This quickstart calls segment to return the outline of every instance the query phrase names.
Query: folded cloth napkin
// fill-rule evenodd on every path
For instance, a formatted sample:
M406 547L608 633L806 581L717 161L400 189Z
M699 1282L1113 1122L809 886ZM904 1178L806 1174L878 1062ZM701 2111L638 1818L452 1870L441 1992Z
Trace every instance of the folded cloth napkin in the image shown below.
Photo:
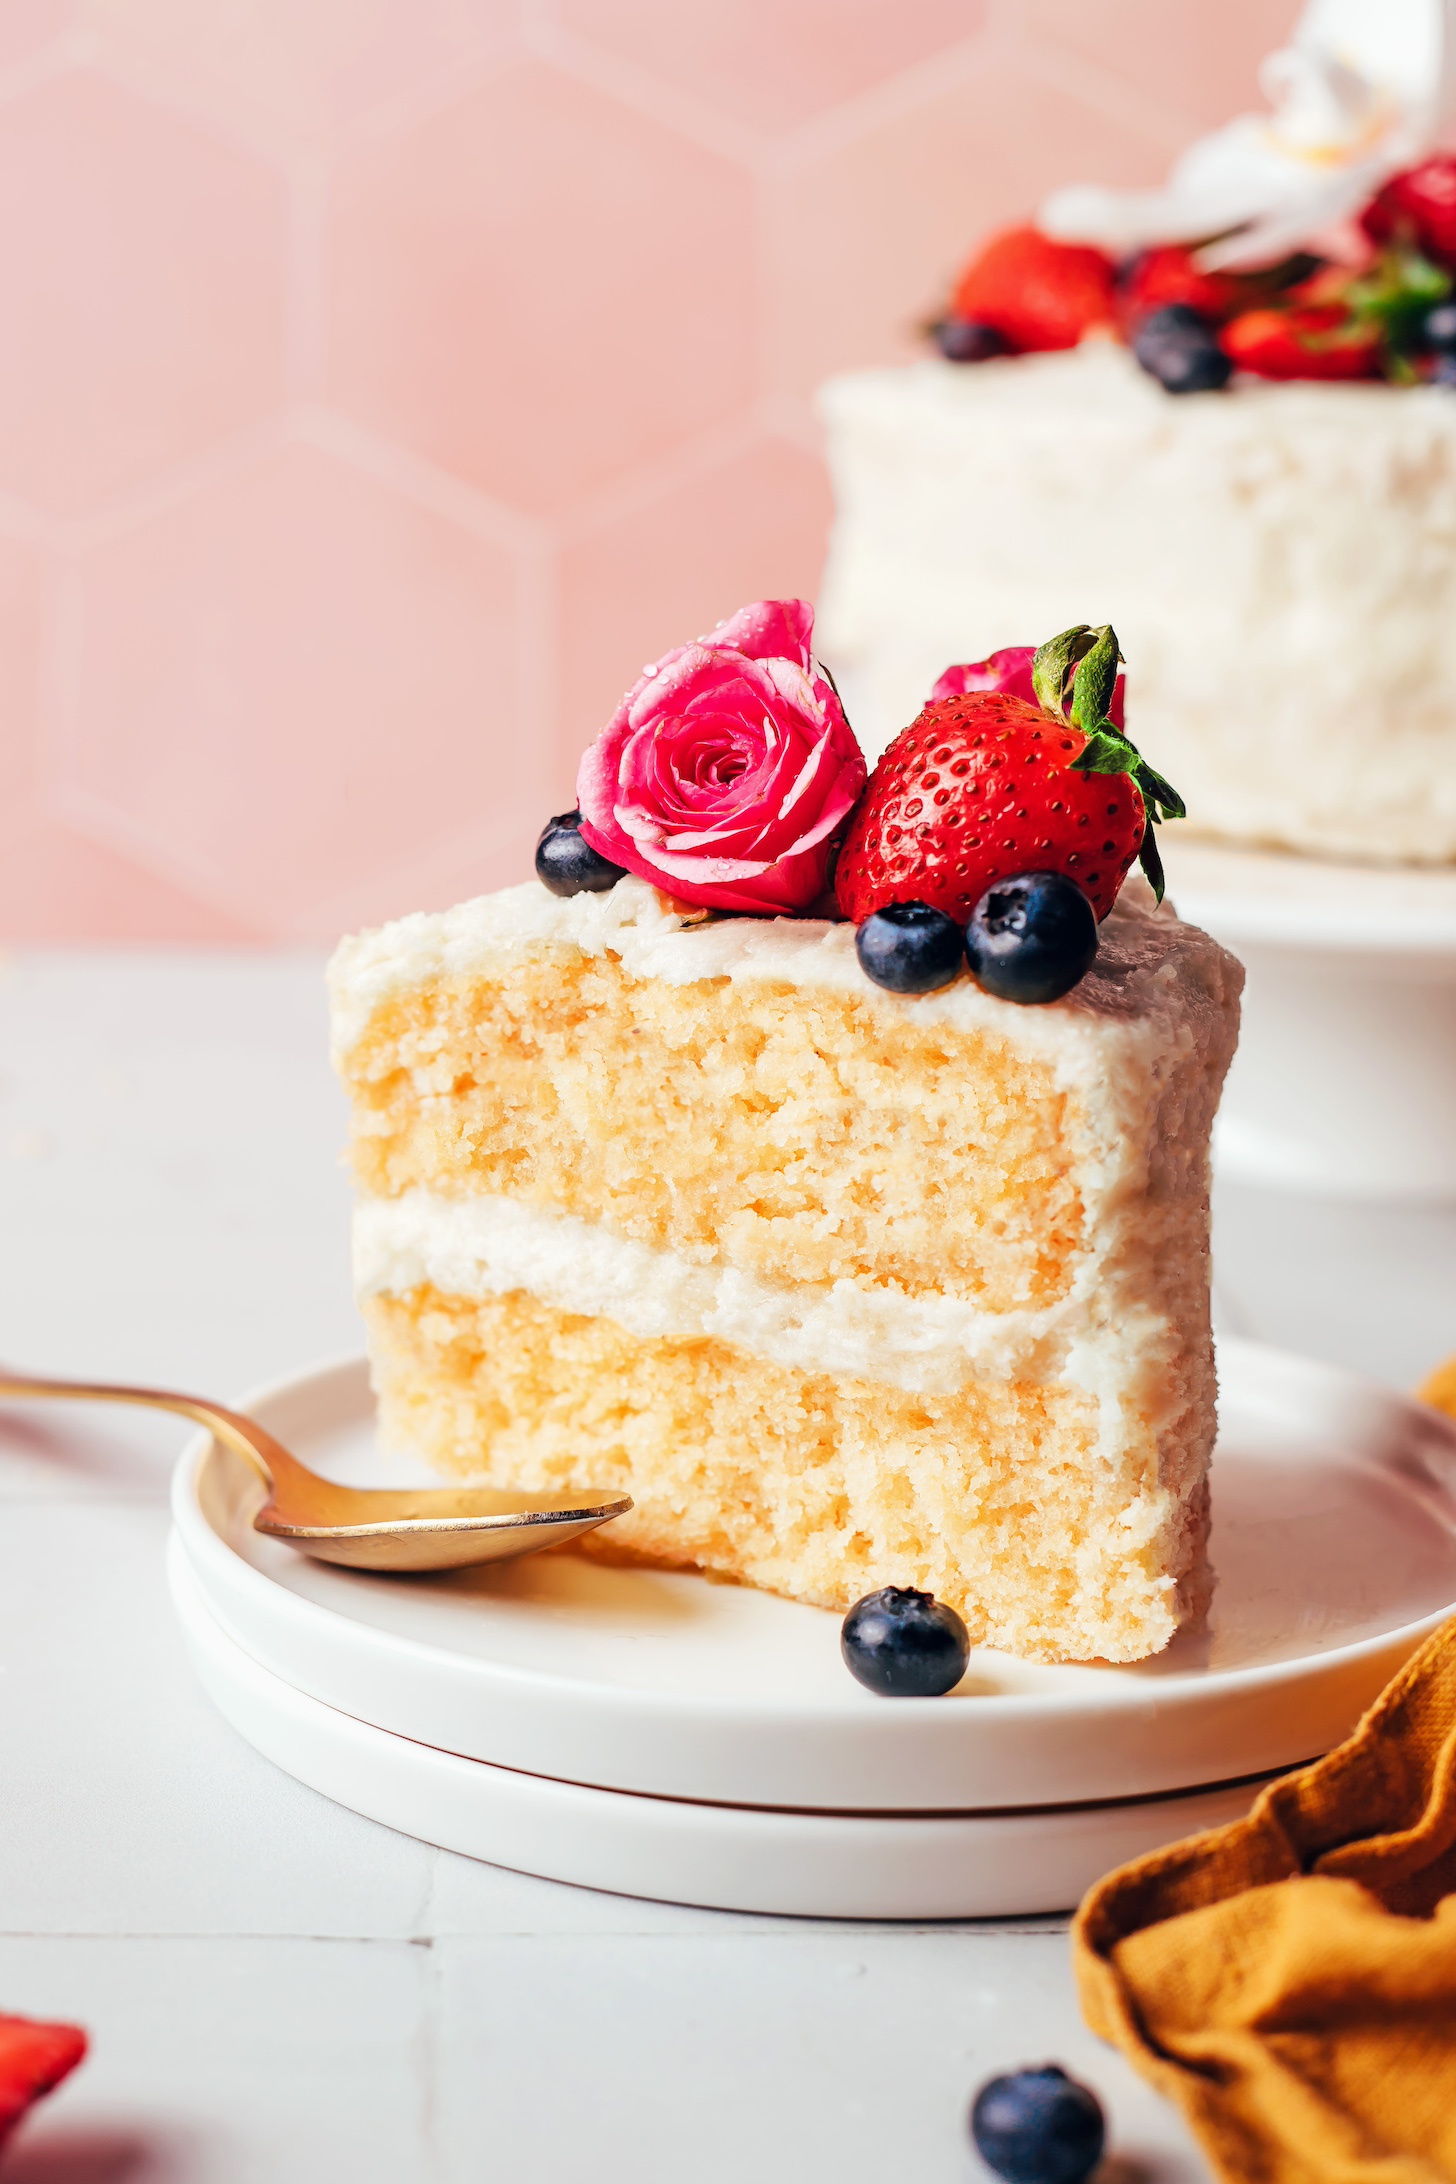
M1246 1819L1169 1847L1112 1873L1087 1895L1074 1924L1074 1952L1084 2014L1095 2031L1120 2047L1139 2071L1180 2106L1220 2177L1232 2184L1452 2184L1456 2177L1456 1619L1424 1642L1342 1747L1263 1790Z

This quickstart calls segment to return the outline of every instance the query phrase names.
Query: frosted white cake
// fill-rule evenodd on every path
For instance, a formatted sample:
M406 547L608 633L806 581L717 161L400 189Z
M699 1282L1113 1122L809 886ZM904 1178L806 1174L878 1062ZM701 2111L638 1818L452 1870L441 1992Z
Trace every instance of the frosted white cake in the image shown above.
M1243 383L1224 394L1170 397L1115 343L1095 339L1075 350L962 367L936 362L839 378L820 393L838 510L819 608L819 646L836 671L860 739L874 753L913 718L942 669L1080 622L1113 621L1129 660L1128 729L1181 791L1200 832L1331 856L1423 863L1456 860L1456 391L1371 384Z

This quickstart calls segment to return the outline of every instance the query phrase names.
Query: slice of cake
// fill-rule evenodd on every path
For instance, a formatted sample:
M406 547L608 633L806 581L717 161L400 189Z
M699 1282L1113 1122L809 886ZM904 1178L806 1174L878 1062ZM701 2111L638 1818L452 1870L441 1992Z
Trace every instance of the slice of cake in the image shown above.
M446 1472L535 1488L588 1483L635 1498L598 1551L701 1569L840 1610L887 1583L932 1591L960 1611L974 1640L1038 1658L1134 1660L1159 1650L1203 1599L1214 1385L1208 1304L1207 1150L1214 1106L1235 1038L1240 967L1133 878L1100 928L1075 886L1096 962L1064 998L1040 1007L997 998L960 965L916 974L930 991L891 991L866 974L868 921L704 909L715 890L804 906L823 890L824 858L865 778L832 693L809 660L807 609L789 633L760 609L651 669L583 768L581 834L553 821L533 882L344 942L331 967L335 1053L350 1098L358 1189L356 1267L386 1436ZM908 747L936 760L984 717L966 697L928 708ZM860 799L846 857L866 888L886 775ZM699 853L695 907L608 860L689 863ZM1003 695L1005 719L1072 752L1088 740L1070 722ZM934 875L914 869L910 939L960 927L921 900ZM1066 794L1137 796L1108 761Z

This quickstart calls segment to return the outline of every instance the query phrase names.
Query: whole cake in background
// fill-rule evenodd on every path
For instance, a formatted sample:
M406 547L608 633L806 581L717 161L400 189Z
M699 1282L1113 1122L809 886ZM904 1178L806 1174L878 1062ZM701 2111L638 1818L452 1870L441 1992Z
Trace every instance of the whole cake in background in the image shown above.
M869 775L799 601L765 601L651 665L581 762L578 809L547 824L530 882L344 942L331 967L335 1056L352 1103L357 1275L386 1437L447 1473L524 1486L624 1488L636 1503L599 1551L721 1575L839 1610L881 1585L924 1588L961 1612L973 1640L1039 1658L1135 1660L1159 1650L1207 1598L1208 1465L1216 1419L1208 1292L1207 1142L1236 1030L1239 965L1164 905L1152 823L1182 806L1123 731L1116 637L1081 625L951 676Z
M871 750L895 730L943 666L1085 615L1114 616L1133 659L1132 724L1182 786L1199 832L1324 856L1417 864L1456 860L1456 157L1433 149L1451 118L1452 6L1437 0L1318 0L1265 72L1274 112L1237 121L1187 153L1162 192L1067 189L1047 202L1035 225L993 237L968 264L934 329L943 358L834 380L821 392L838 511L821 599L820 635Z

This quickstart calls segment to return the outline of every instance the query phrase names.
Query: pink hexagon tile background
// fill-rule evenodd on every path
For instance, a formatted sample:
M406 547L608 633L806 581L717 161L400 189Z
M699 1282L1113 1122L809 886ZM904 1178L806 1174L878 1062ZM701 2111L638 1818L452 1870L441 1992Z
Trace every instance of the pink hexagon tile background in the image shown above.
M577 757L642 662L758 593L815 592L831 509L809 398L827 372L913 355L915 328L977 236L1065 180L1153 181L1192 135L1254 99L1256 63L1288 32L1298 0L547 0L249 0L0 0L0 935L16 938L298 942L524 876L540 818L569 801Z

